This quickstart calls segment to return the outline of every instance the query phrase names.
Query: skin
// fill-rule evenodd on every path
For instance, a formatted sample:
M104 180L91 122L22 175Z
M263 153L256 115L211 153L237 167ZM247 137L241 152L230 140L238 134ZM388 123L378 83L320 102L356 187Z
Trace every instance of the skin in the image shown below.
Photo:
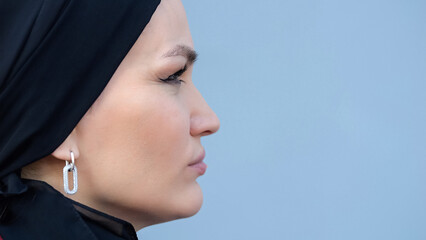
M200 210L203 200L202 190L196 180L200 175L194 168L187 166L204 153L200 138L217 132L220 125L218 117L207 104L192 82L192 55L188 55L193 47L193 43L184 9L180 0L162 0L151 20L124 59L99 97L65 141L50 155L23 168L22 177L45 181L68 197L91 207L129 222L138 230L151 225L192 216ZM70 160L70 149L74 152L76 165L78 169L79 185L78 192L73 195L66 195L63 190L62 169L65 165L65 160ZM178 78L185 82L176 81L167 83L162 81L186 66L187 70ZM176 50L176 46L186 46Z

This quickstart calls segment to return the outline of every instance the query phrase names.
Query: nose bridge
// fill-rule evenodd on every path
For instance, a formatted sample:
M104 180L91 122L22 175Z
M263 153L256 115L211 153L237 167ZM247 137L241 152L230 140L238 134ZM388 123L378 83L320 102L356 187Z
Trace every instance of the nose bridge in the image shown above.
M218 131L220 127L220 123L219 119L216 114L208 104L202 95L194 85L193 88L193 96L190 100L192 106L191 109L191 135L201 135L203 136L212 134Z

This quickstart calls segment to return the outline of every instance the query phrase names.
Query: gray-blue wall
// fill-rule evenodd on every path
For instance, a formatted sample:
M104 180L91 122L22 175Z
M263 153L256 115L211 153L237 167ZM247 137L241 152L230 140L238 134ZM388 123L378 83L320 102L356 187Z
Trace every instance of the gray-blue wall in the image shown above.
M200 57L194 68L193 81L221 120L221 128L218 133L203 140L206 151L207 173L198 179L204 194L203 208L194 217L148 227L138 233L141 239L148 240L170 239L195 240L374 240L426 240L426 1L404 0L362 0L352 1L330 0L266 0L262 1L242 0L209 1L197 0L184 0L195 45Z

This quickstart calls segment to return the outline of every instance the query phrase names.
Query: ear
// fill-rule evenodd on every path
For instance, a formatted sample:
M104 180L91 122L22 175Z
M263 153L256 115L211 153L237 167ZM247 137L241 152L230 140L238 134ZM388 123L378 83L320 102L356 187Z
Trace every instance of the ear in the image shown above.
M73 151L76 160L79 156L79 151L77 141L77 134L75 128L66 139L52 154L55 158L63 160L71 160L71 158L70 151Z

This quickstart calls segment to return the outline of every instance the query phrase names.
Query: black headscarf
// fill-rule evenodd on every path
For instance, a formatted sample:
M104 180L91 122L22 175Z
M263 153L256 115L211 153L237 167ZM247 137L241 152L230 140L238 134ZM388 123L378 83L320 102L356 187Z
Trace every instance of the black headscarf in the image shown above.
M0 0L0 199L23 193L28 188L20 179L20 168L50 154L65 140L102 91L123 59L147 24L161 0Z

